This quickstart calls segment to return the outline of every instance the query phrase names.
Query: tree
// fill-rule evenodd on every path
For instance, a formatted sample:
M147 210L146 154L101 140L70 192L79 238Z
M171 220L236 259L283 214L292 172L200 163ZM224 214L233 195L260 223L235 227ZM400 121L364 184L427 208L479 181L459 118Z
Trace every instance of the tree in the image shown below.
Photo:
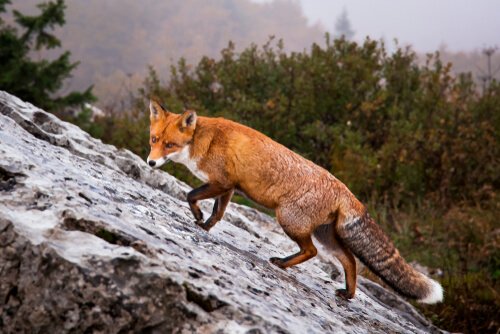
M65 5L64 0L58 0L55 2L51 1L37 5L41 11L39 15L32 16L24 15L16 10L12 11L14 20L18 27L17 28L7 24L0 17L0 89L7 91L42 108L52 111L60 110L68 106L76 106L95 100L90 87L82 93L74 91L65 95L57 94L61 88L64 81L76 67L79 63L70 61L70 52L66 51L52 61L44 59L40 60L34 60L30 57L33 51L47 50L57 48L61 46L59 39L49 32L57 26L62 26L65 22L64 15ZM0 0L0 13L6 13L6 6L10 4L11 0Z
M348 40L349 40L353 38L355 33L352 29L348 16L346 9L344 8L342 12L337 18L335 24L335 36L341 38L339 37L343 37Z

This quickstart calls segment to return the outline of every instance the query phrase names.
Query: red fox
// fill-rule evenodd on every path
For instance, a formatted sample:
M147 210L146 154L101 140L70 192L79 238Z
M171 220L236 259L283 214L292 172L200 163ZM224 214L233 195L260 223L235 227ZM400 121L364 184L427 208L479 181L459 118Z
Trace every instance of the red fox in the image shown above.
M337 290L337 296L347 299L354 298L356 286L356 266L355 255L390 286L399 293L423 303L435 303L443 300L443 289L439 283L418 272L403 259L391 241L369 215L365 207L344 184L327 171L257 131L232 121L221 118L198 117L195 111L188 110L181 114L175 114L168 111L154 98L150 102L150 139L151 151L146 161L152 167L159 167L169 160L183 164L197 177L205 183L187 194L187 201L198 225L208 231L220 220L235 190L241 191L254 201L268 208L275 209L277 220L287 235L299 245L301 251L284 258L271 257L270 262L283 269L303 262L317 255L317 250L312 240L312 235L336 256L344 268L346 288ZM211 216L205 221L197 202L209 198L216 198Z

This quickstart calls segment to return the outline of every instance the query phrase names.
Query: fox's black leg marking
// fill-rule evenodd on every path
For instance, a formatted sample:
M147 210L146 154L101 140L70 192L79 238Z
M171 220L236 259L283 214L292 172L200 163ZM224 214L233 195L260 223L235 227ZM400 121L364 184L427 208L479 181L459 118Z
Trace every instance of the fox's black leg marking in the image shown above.
M232 197L234 193L233 188L217 198L215 201L212 214L208 219L202 226L207 232L211 228L218 222L222 219L226 208Z
M216 197L222 195L228 191L228 189L223 187L219 184L213 184L207 183L198 188L195 189L188 193L187 198L190 208L195 218L198 225L204 226L207 224L203 224L203 214L197 203L200 200ZM217 212L219 211L221 206L218 200L216 200ZM223 207L225 210L226 203Z

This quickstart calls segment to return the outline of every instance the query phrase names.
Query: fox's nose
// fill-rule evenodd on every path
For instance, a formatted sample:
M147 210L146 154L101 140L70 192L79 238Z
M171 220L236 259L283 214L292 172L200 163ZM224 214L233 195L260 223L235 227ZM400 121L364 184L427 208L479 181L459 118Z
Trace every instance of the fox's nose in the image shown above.
M156 165L156 161L154 160L149 160L148 164L152 167L154 167Z

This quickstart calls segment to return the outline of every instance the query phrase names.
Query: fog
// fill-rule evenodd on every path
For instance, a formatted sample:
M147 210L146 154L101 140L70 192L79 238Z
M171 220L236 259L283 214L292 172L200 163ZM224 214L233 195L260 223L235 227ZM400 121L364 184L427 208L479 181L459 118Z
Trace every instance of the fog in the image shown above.
M363 41L368 35L372 39L385 39L387 51L397 50L393 41L396 37L401 45L410 45L419 56L419 62L425 61L425 53L441 50L441 60L453 62L453 73L473 72L474 78L485 74L486 59L480 50L486 46L500 46L500 19L500 1L429 0L411 1L381 0L377 1L359 0L196 0L144 1L128 0L66 0L65 23L63 27L58 27L55 32L62 45L62 50L70 50L73 60L81 62L67 82L67 90L80 89L93 85L101 103L118 100L122 95L134 90L142 84L149 65L153 66L164 80L169 76L169 65L175 64L182 56L190 64L195 64L202 56L219 57L221 51L232 40L236 46L236 51L240 51L254 43L261 46L268 41L271 35L283 40L286 51L302 51L310 49L312 43L323 44L325 30L337 35L334 26L339 17L345 10L355 41ZM11 7L30 14L39 13L35 5L42 0L16 0ZM500 73L500 50L491 58L494 75ZM42 50L37 56L56 57L62 52L60 48L46 52ZM5 14L6 22L12 22L12 16Z
M389 0L370 1L366 0L340 0L334 1L312 0L298 0L306 16L311 24L319 22L326 30L333 31L335 21L342 11L346 10L357 40L361 40L367 36L377 39L383 38L390 43L396 37L401 44L412 44L415 50L422 52L431 52L445 45L451 51L470 51L493 45L500 46L500 1L486 0L469 1L465 0L413 0L409 1ZM271 2L268 0L253 0L257 2Z

